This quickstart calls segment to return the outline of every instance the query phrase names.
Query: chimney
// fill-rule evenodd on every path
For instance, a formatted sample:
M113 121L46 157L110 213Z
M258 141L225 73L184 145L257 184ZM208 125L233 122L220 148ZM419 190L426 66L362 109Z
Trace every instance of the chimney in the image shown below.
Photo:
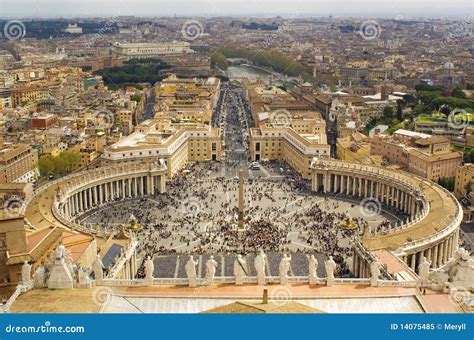
M263 291L263 299L262 304L268 304L268 289L265 288Z

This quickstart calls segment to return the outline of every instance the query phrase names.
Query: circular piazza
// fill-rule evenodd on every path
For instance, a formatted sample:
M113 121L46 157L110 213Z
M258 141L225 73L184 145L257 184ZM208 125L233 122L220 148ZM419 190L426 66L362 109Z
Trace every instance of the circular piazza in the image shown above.
M301 268L306 267L305 253L315 254L321 261L332 255L337 264L338 277L365 277L369 268L363 268L358 264L363 263L353 248L355 242L370 250L386 250L394 253L416 272L423 255L431 260L435 268L443 266L457 250L459 226L462 216L459 205L453 196L438 185L408 174L333 160L315 160L311 166L311 180L304 180L284 162L262 162L259 170L243 169L242 227L239 223L239 162L194 162L167 180L166 166L163 161L113 165L67 176L40 188L24 205L27 223L36 229L52 226L59 226L90 233L102 239L119 232L132 223L140 227L133 231L138 241L137 254L139 258L194 254L252 254L261 249L274 254L286 252L294 253L294 258L301 257Z

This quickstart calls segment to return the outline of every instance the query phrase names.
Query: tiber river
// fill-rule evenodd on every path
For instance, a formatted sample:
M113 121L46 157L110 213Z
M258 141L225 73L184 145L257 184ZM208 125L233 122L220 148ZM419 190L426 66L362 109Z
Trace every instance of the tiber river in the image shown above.
M251 66L243 65L238 65L234 66L229 66L226 72L229 79L238 79L243 78L256 79L260 79L266 81L270 78L270 73L260 69Z

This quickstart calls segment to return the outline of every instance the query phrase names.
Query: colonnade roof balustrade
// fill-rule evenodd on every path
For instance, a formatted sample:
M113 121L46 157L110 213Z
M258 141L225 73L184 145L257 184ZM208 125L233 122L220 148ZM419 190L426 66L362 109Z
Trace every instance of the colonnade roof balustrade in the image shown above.
M54 204L58 204L59 201L64 202L67 196L81 190L90 187L95 183L103 183L126 176L131 176L139 174L145 175L150 172L166 171L166 166L160 163L140 162L134 163L120 164L93 169L85 170L65 176L56 180L51 181L35 190L31 196L23 203L22 212L26 219L27 224L34 229L41 229L51 227L71 228L71 224L63 218L57 218L57 211L53 211Z
M312 163L312 170L318 173L341 174L352 176L360 175L364 178L370 178L387 183L393 183L397 188L406 187L411 188L409 193L420 198L429 203L427 212L424 217L402 229L394 229L385 234L368 235L363 237L363 243L369 250L388 249L400 252L406 251L411 252L430 243L439 241L459 228L462 218L462 210L459 203L451 193L437 184L416 175L399 170L395 171L385 169L378 167L328 159L319 159Z

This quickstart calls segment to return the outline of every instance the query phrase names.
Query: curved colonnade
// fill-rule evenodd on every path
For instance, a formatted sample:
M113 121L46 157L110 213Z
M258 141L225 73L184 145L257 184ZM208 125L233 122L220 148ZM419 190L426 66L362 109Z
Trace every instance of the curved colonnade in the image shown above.
M423 256L427 258L433 268L439 268L447 263L458 247L459 229L462 219L462 208L456 199L451 193L440 186L415 175L400 171L392 171L373 166L369 166L334 160L315 160L311 166L312 170L312 190L348 196L364 200L369 199L397 210L402 211L410 217L406 221L388 226L378 231L367 230L362 237L362 244L370 250L388 249L392 251L408 265L412 270L417 271L419 262ZM356 269L358 259L354 258Z
M124 199L141 197L158 193L166 192L166 173L167 169L163 162L156 163L129 163L97 168L72 174L51 182L41 187L33 193L28 201L23 204L25 217L28 225L35 229L40 229L44 227L55 226L65 227L97 235L104 234L104 231L82 226L74 222L77 217L92 209L98 208L110 202Z
M462 209L453 195L440 186L412 174L335 160L316 160L312 165L312 190L319 191L362 199L369 198L405 213L409 218L405 221L374 231L367 230L362 237L362 243L369 250L387 249L392 251L416 272L423 255L431 262L433 268L439 268L447 263L458 247L459 229L462 218ZM24 204L24 213L28 225L35 229L57 226L69 228L106 237L110 232L86 227L74 222L77 217L90 210L100 207L109 202L165 192L166 176L166 165L162 162L155 163L137 163L119 164L75 173L51 182L39 188ZM355 267L357 269L358 258L354 257Z

